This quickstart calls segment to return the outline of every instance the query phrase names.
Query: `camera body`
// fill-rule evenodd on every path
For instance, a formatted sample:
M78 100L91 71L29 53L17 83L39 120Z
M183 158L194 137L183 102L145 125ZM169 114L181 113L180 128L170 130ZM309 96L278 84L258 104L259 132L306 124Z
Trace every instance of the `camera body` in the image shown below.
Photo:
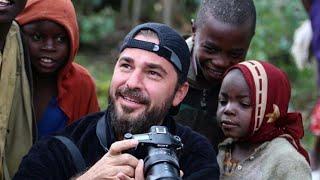
M179 153L183 147L180 137L171 135L167 128L164 126L151 126L149 133L141 134L134 134L126 133L124 136L125 139L136 139L140 142L137 147L132 154L138 158L144 158L144 173L147 180L162 180L166 179L175 180L181 179L180 174L179 159L178 161Z

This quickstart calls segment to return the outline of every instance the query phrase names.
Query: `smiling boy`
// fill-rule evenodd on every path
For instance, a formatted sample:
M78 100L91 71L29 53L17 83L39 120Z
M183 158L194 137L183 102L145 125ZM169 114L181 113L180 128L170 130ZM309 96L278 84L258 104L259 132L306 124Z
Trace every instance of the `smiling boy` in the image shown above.
M22 11L26 3L26 0L0 0L0 83L1 90L0 91L0 157L1 161L0 166L0 179L10 179L16 171L22 158L27 152L31 146L33 141L32 132L32 111L30 86L27 74L28 74L28 61L24 51L19 27L17 23L13 21L17 14Z
M206 136L210 141L217 151L217 146L223 136L221 130L218 128L216 120L216 113L218 102L218 95L220 88L223 75L226 70L233 65L245 60L246 55L252 38L255 32L256 18L256 13L254 4L252 0L227 0L204 0L201 5L197 14L196 20L192 27L193 34L187 41L189 47L191 52L191 64L188 75L188 81L190 85L188 93L181 106L179 114L174 118L179 122L190 127L194 130Z

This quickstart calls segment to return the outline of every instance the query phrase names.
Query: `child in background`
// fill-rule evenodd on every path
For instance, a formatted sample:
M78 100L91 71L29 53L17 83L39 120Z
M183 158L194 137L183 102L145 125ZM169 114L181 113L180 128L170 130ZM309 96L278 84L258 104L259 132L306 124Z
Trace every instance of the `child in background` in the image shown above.
M315 140L313 149L311 152L311 166L313 170L320 170L320 97L320 43L320 0L301 0L303 5L309 16L311 24L312 31L312 35L311 48L314 55L316 59L317 68L316 69L317 79L317 83L318 99L315 105L311 114L311 121L310 128L311 132L315 135Z
M252 38L255 34L256 18L256 13L254 4L252 0L203 0L200 7L195 21L192 25L192 35L187 41L191 54L191 59L190 68L188 74L189 91L182 103L179 114L175 116L176 121L184 125L188 125L194 130L200 133L208 138L216 151L218 144L223 138L223 134L217 123L216 116L216 112L218 104L218 96L224 72L233 65L239 62L244 61Z
M39 138L60 130L86 114L99 111L98 103L93 80L88 71L77 63L73 62L79 46L79 31L74 6L70 0L29 0L23 12L16 19L22 27L23 33L25 34L30 52L33 73L34 91L33 103L34 105L37 123L38 135Z
M11 179L11 178L17 170L22 158L29 150L32 145L33 141L32 126L33 122L32 109L32 102L30 76L30 71L28 57L24 48L19 26L13 19L23 10L27 0L19 0L0 1L0 161L0 179Z
M311 179L311 170L308 163L309 158L307 153L300 144L300 140L304 133L301 115L300 113L287 113L291 90L289 81L285 73L271 64L265 62L251 61L246 61L238 64L229 69L223 80L219 96L219 103L217 112L217 116L220 125L227 139L219 145L218 162L220 169L220 179L295 179L299 180L304 179Z

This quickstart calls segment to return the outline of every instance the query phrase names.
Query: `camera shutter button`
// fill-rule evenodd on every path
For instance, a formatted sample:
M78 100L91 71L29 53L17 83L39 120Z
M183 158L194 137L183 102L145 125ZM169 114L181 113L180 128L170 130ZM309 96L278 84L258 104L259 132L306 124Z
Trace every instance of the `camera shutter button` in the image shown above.
M124 136L125 139L132 139L133 137L134 136L130 133L126 133Z

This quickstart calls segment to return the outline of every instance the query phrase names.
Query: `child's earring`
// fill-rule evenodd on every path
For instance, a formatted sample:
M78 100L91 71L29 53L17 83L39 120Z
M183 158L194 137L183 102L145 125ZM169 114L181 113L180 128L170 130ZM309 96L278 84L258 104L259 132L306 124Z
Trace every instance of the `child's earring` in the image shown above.
M195 33L195 23L193 17L190 21L192 33Z

